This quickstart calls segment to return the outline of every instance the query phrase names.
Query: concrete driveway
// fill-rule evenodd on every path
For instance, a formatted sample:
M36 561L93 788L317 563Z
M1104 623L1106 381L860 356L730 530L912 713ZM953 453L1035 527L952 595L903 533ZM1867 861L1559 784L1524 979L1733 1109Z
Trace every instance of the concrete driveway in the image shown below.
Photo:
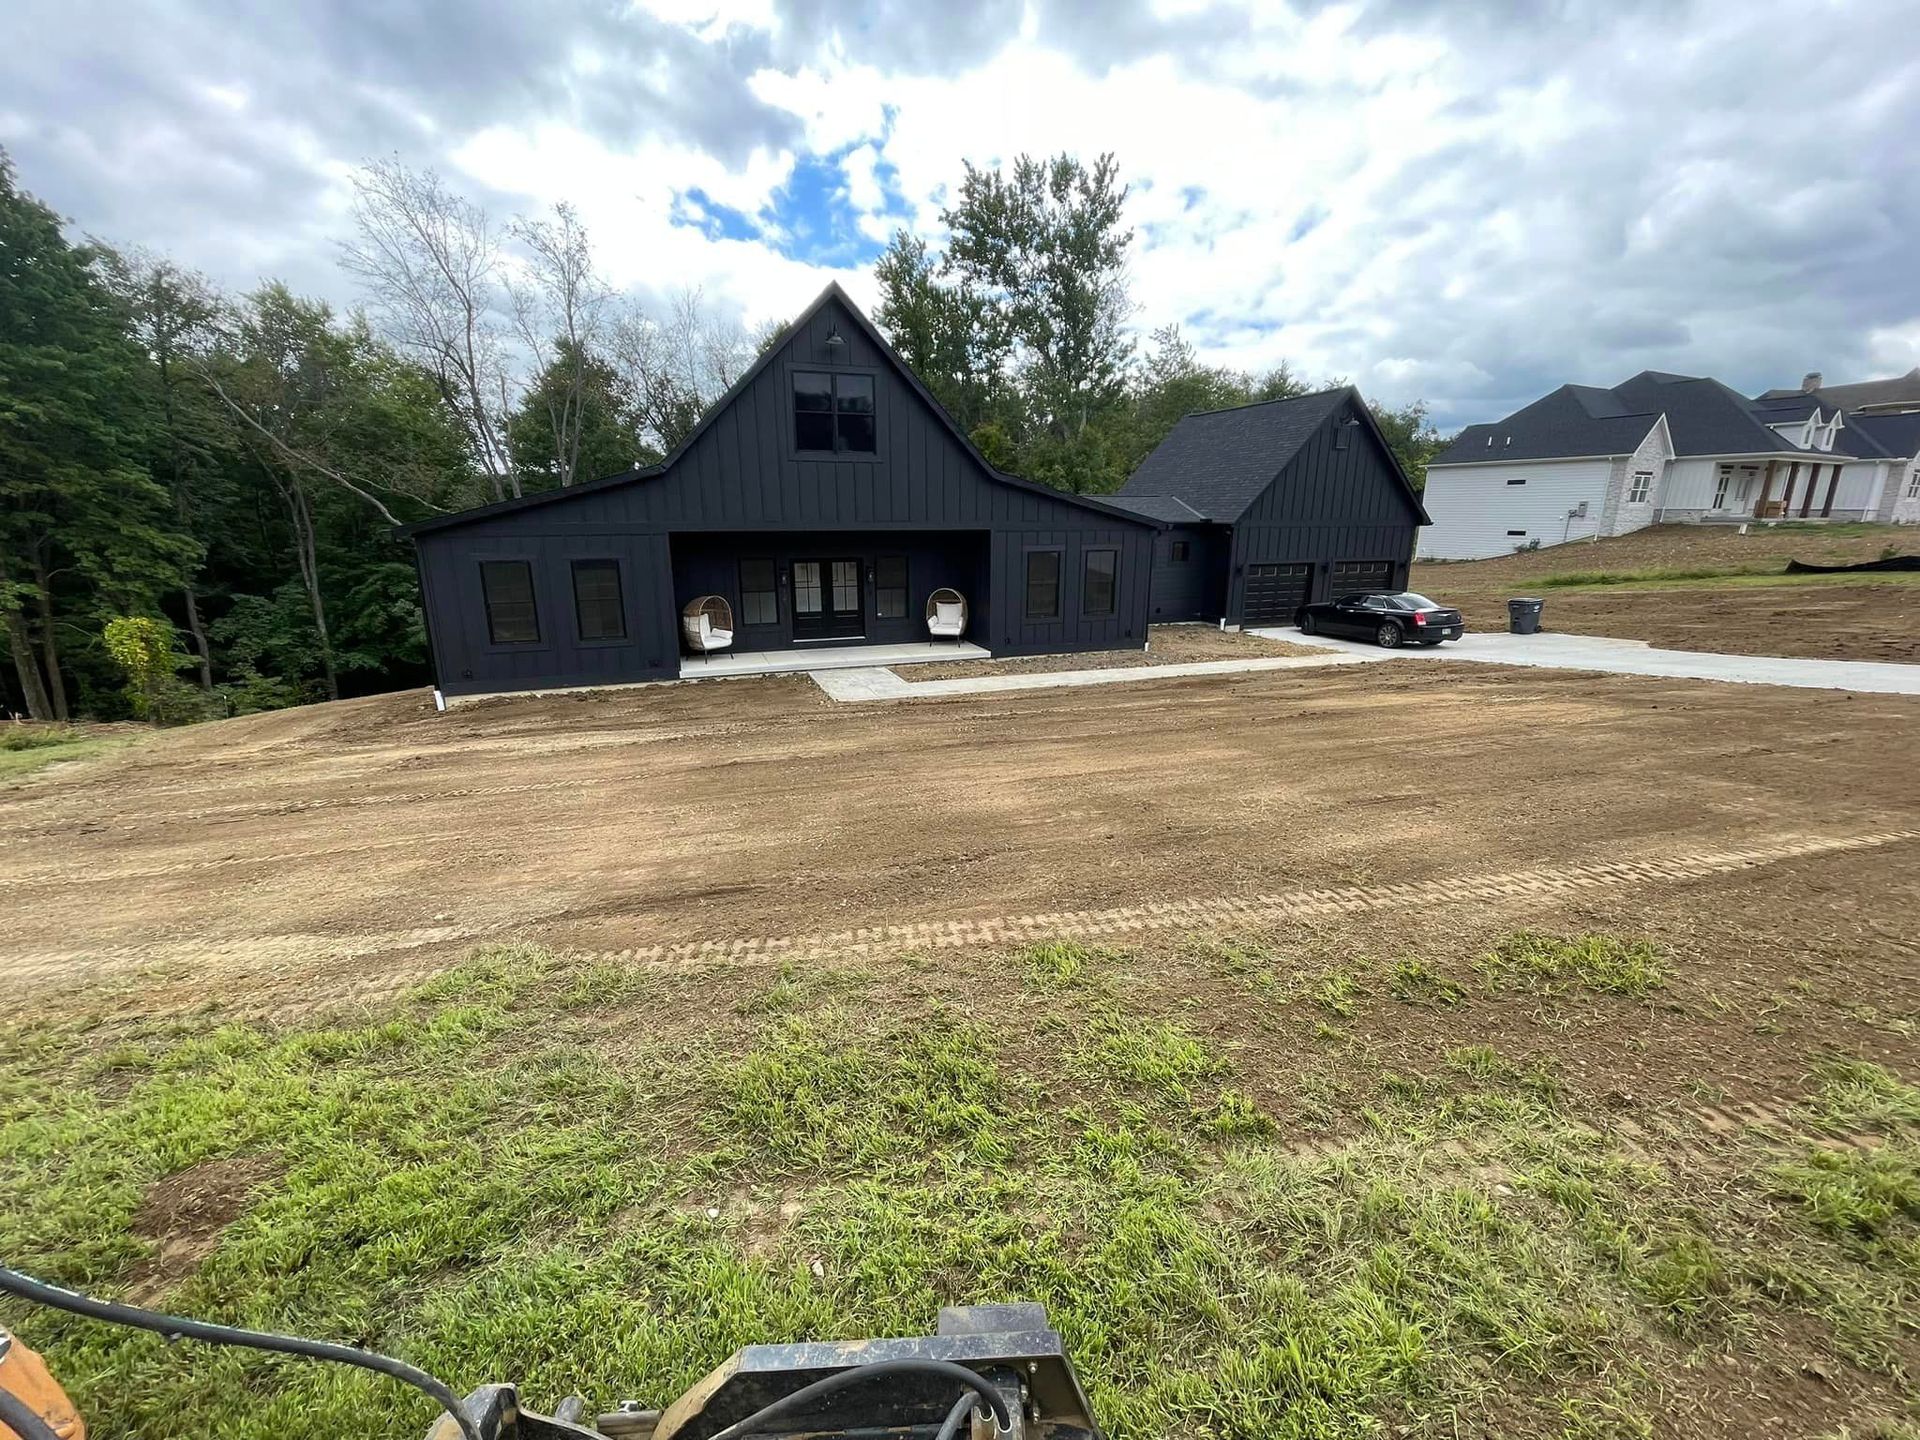
M1447 660L1649 676L1893 694L1920 694L1920 664L1744 656L1654 648L1641 641L1552 633L1524 636L1501 632L1473 633L1436 647L1410 646L1388 651L1366 642L1313 635L1289 627L1255 629L1254 634L1373 659L1418 661Z

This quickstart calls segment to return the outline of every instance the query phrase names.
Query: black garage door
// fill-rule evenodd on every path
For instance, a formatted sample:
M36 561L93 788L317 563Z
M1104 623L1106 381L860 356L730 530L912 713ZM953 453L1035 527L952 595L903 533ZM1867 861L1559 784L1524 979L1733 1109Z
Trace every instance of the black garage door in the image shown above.
M1281 564L1250 564L1247 568L1244 622L1249 625L1294 623L1298 609L1308 602L1313 568L1309 564L1285 563Z
M1341 561L1334 564L1332 572L1331 595L1334 600L1350 594L1374 591L1388 591L1393 589L1392 578L1394 566L1392 561Z

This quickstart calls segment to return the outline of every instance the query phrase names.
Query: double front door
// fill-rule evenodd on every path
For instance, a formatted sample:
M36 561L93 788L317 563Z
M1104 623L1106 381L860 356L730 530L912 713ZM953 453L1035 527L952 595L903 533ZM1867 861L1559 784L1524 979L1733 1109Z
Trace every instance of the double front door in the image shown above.
M791 570L793 627L795 641L861 638L865 632L860 561L851 559L794 560Z

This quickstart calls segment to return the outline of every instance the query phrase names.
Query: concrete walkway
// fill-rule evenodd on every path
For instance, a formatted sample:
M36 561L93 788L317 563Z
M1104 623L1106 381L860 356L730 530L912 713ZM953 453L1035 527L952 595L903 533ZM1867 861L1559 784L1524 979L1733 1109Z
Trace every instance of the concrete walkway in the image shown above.
M1415 646L1386 651L1365 642L1305 635L1292 628L1267 628L1250 633L1293 643L1313 645L1360 660L1460 661L1623 674L1877 693L1920 695L1920 664L1766 657L1658 649L1640 641L1551 633L1523 636L1501 632L1468 634L1458 641L1431 648Z
M816 684L834 700L848 702L932 698L1063 687L1075 687L1276 670L1309 669L1366 662L1382 656L1330 652L1324 656L1272 657L1067 671L1010 673L972 678L908 682L885 668L838 669L812 673Z

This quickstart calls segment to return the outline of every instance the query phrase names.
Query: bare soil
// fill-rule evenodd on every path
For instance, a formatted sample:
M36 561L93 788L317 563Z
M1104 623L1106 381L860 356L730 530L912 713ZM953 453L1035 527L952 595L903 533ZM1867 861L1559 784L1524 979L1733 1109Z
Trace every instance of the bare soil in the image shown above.
M1507 597L1533 593L1546 599L1544 629L1640 640L1662 647L1726 653L1905 662L1920 662L1920 587L1913 584L1831 581L1758 584L1743 578L1724 583L1699 579L1622 587L1578 588L1539 587L1542 579L1576 573L1629 574L1647 571L1720 569L1749 573L1782 572L1789 558L1829 565L1878 559L1890 548L1898 554L1920 554L1920 529L1911 526L1759 527L1742 536L1731 526L1666 525L1590 543L1579 543L1472 562L1420 562L1413 570L1410 587L1461 608L1474 629L1505 629Z
M1657 858L1781 836L1844 835L1920 826L1920 773L1910 759L1920 702L1909 698L1435 665L1298 671L863 706L831 705L807 679L777 678L486 703L438 715L419 693L343 702L195 727L0 790L0 984L16 996L105 983L147 1010L273 995L313 1003L386 990L485 941L521 937L594 951L951 923L1354 885L1414 884L1562 863ZM1883 897L1911 892L1911 854L1897 844L1822 863L1843 872L1848 917L1920 932L1912 909L1884 915ZM1421 944L1436 925L1426 901L1397 916ZM1704 920L1725 911L1716 883L1688 882Z
M1150 626L1147 651L1135 649L989 660L955 661L899 666L894 672L909 682L1030 673L1053 673L1079 670L1138 668L1197 662L1267 657L1320 655L1320 649L1242 632L1221 631L1217 626L1195 623Z
M126 1277L129 1298L136 1304L149 1304L193 1273L216 1248L226 1227L248 1208L254 1194L274 1174L275 1164L261 1156L210 1160L175 1173L153 1184L143 1197L132 1226L133 1233L153 1247L148 1257L134 1266Z

